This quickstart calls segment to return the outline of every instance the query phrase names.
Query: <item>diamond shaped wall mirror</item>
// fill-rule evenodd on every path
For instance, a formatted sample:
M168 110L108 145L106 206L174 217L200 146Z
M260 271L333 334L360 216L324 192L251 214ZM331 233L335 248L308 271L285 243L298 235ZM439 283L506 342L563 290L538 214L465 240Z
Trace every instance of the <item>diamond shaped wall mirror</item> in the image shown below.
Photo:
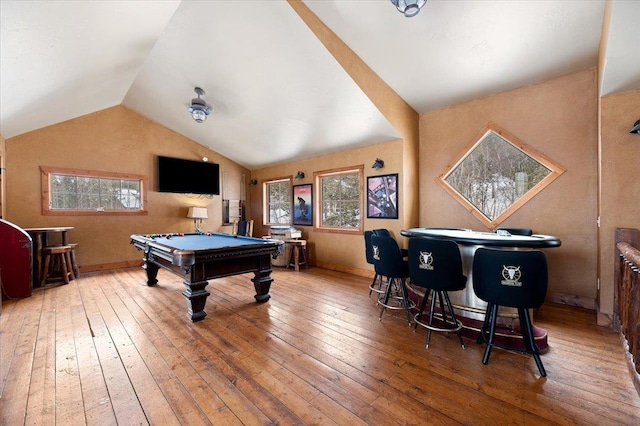
M453 164L447 166L438 179L443 188L461 203L470 212L490 229L495 229L498 225L562 174L565 169L493 123L489 123L455 160Z

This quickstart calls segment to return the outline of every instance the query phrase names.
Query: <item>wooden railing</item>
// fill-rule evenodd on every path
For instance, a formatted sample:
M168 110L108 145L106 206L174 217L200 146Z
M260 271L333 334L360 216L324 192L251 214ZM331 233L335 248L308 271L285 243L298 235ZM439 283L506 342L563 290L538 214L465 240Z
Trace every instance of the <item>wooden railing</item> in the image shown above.
M630 370L633 377L636 389L640 396L640 262L639 233L638 229L618 228L615 235L616 253L614 309L614 328L620 332L621 338L627 349L629 354L628 358Z

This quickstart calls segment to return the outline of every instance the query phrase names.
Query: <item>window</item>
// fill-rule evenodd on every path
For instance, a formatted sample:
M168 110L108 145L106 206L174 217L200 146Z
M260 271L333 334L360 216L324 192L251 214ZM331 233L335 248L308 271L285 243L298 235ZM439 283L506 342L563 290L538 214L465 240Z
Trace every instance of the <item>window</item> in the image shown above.
M453 166L448 166L439 178L439 183L474 215L489 228L493 229L563 173L564 169L514 136L509 134L493 123L489 124L455 162Z
M107 172L71 169L41 167L41 173L43 196L43 214L58 215L115 214L146 214L146 193L147 177L140 175L126 174Z
M291 204L292 200L291 189L291 177L272 180L264 183L263 189L265 202L263 216L265 221L264 225L283 224L291 224Z
M316 217L316 230L323 231L354 233L362 233L363 189L363 166L319 172L315 174L318 213Z

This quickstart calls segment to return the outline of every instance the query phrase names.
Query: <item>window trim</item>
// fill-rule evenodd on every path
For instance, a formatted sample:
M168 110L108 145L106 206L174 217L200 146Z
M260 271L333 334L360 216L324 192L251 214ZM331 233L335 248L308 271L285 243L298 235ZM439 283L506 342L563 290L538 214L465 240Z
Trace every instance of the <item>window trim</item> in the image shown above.
M365 211L364 208L364 165L350 166L314 172L314 199L317 200L314 207L314 221L313 228L314 232L321 232L358 235L363 233L365 217L363 215ZM360 217L360 222L358 228L341 228L321 226L322 216L322 204L323 202L321 194L321 179L332 175L345 174L350 172L359 174L359 195Z
M145 175L90 170L40 166L41 178L41 189L42 215L69 216L85 216L122 215L129 216L148 215L147 206L148 199L147 195L148 179ZM91 210L51 209L51 174L101 178L133 180L139 181L141 186L141 208L134 210Z
M476 218L488 228L493 230L543 190L567 170L517 137L503 129L493 122L489 122L458 155L450 164L446 166L437 179L438 184ZM447 177L455 170L457 166L467 158L470 154L484 139L490 132L495 134L526 155L532 158L550 171L548 175L525 193L498 216L493 219L489 218L477 207L469 201L446 181Z
M293 217L292 218L293 213L292 208L293 208L292 199L293 175L271 178L262 182L263 200L263 225L266 226L292 225ZM287 181L289 184L291 197L290 198L290 210L291 208L290 218L289 222L285 223L271 223L270 221L269 199L268 194L268 185L274 183L282 182Z

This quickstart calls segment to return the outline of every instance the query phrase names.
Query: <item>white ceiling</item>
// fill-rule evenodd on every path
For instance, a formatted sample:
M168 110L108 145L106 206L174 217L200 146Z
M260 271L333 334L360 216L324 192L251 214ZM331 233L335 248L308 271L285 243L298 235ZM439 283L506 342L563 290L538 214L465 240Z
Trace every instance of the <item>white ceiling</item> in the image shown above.
M400 136L284 0L204 1L0 1L0 134L7 138L120 104L251 169L391 140ZM430 0L416 17L404 18L388 0L304 0L305 4L384 80L419 113L597 66L605 11L605 0L533 1L458 1ZM601 84L601 95L640 89L640 1L613 0L609 30L602 38L607 45ZM215 110L203 124L194 123L187 111L196 85L206 90L205 99Z

